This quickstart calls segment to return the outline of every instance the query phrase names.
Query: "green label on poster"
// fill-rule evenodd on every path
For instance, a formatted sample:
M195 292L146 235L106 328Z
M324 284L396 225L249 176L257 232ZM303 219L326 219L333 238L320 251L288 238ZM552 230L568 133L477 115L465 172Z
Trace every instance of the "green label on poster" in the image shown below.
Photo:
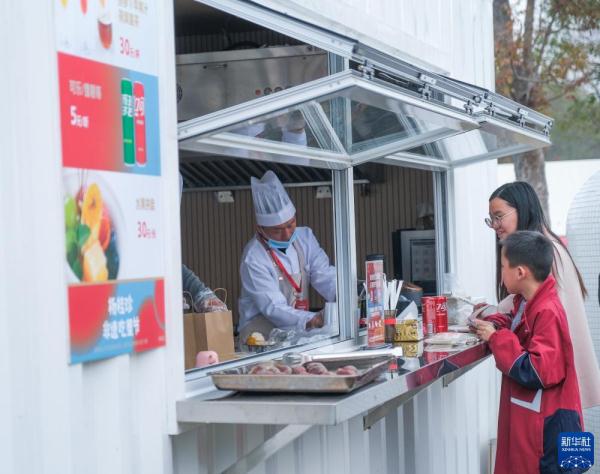
M124 77L121 81L122 122L124 161L125 165L131 166L135 165L134 127L134 109L133 86L131 80Z

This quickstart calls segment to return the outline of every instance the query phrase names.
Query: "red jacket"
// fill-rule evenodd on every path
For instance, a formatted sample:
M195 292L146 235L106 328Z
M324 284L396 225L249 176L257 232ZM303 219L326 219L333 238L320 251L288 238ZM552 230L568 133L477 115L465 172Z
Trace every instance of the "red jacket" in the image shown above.
M494 323L498 329L489 339L489 345L502 376L495 474L565 473L558 466L557 438L560 432L582 432L583 422L578 384L574 363L573 350L565 313L555 289L556 280L550 275L527 304L521 320L512 333L510 326L523 298L519 295L515 297L513 313L509 315L498 314L485 318ZM572 470L568 473L583 472L585 470Z

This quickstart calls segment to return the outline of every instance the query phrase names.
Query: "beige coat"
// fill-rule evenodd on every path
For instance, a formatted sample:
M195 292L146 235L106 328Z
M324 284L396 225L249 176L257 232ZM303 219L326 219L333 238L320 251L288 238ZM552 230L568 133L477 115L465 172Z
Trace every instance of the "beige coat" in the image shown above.
M553 241L555 248L555 261L553 269L553 274L557 281L557 291L566 313L574 352L575 366L579 383L582 408L589 408L600 404L600 371L595 353L579 283L575 267L568 253L559 243Z

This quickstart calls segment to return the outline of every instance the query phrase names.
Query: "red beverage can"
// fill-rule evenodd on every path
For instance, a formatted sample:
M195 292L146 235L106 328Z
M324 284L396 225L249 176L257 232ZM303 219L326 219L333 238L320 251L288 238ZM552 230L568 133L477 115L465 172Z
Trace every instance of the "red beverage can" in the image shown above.
M437 296L434 298L435 302L435 311L436 315L435 324L435 332L448 332L448 321L447 304L447 300L446 296Z
M434 334L436 331L436 306L434 297L422 297L421 299L423 322L423 331L426 336Z

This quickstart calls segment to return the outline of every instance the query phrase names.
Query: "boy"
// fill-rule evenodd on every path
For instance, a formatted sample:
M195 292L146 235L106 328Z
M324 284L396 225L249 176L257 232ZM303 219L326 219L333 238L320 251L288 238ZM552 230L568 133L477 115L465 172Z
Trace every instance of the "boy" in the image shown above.
M573 350L564 310L556 292L554 276L550 275L553 259L553 245L541 232L520 231L512 234L502 242L501 263L503 282L510 293L515 294L513 312L507 315L498 313L474 322L477 334L488 343L502 376L495 474L563 473L558 464L558 437L560 432L581 432L583 427L580 397L574 364ZM585 469L573 469L568 473L585 472Z

